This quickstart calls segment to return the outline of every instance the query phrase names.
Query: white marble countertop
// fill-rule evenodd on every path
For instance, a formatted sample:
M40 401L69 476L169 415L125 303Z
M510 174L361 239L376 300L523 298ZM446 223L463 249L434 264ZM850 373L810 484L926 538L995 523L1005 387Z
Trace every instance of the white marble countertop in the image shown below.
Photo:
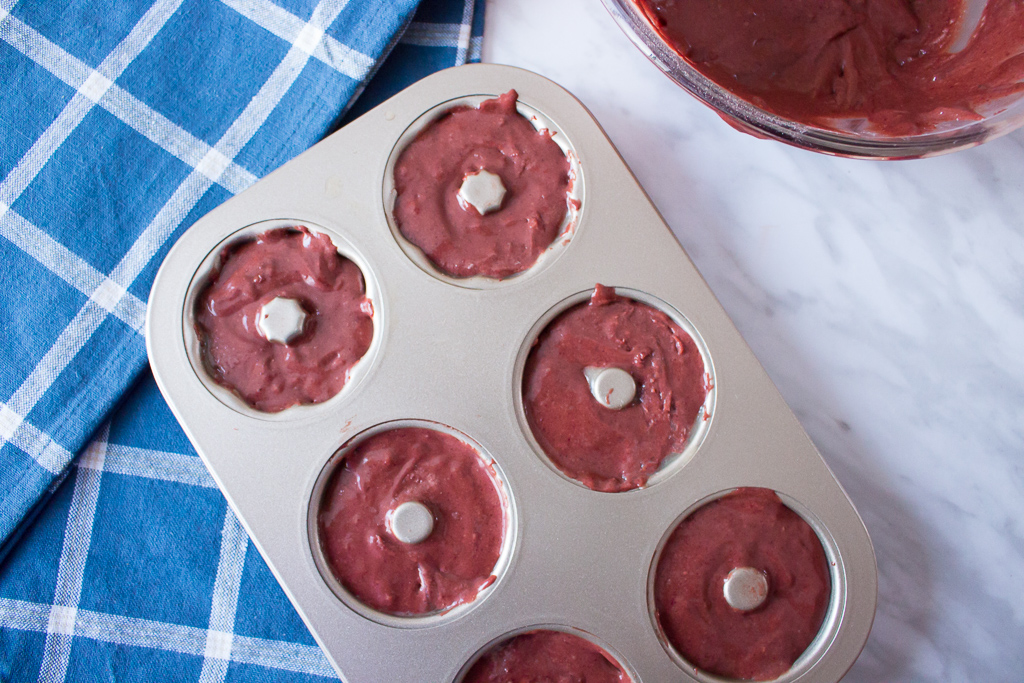
M876 549L880 592L875 624L866 648L844 681L1011 681L1024 677L1024 360L1024 129L973 149L926 161L876 162L835 159L738 133L664 76L627 39L598 0L488 0L483 61L522 66L552 79L576 95L602 124L800 420L864 518Z

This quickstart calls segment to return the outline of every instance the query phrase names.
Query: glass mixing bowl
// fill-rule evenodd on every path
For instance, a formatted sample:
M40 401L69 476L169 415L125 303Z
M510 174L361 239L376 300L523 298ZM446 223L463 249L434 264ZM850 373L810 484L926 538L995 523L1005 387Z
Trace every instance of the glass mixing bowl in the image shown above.
M774 139L802 148L827 154L857 158L888 159L906 159L927 157L976 146L1024 125L1024 93L1019 93L1012 102L1001 101L983 112L980 120L946 122L927 132L906 136L889 136L869 131L839 131L812 126L771 113L737 96L702 74L683 58L653 29L645 15L632 0L602 0L612 16L630 39L642 52L674 81L714 110L733 127L757 137ZM985 0L968 0L967 16L980 17Z

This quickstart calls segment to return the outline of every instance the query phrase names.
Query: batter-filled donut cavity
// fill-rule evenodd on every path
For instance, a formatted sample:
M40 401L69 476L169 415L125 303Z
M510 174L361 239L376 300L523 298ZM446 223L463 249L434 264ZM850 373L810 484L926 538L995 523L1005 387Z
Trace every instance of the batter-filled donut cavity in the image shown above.
M582 185L578 159L562 130L540 112L519 101L514 89L495 98L468 97L444 104L422 115L399 141L388 165L385 181L385 203L393 232L406 253L424 269L444 280L465 286L486 287L536 268L554 258L570 241L582 206Z
M340 598L370 617L412 618L445 615L476 600L499 578L510 554L512 522L507 489L494 462L453 431L427 423L413 422L370 430L339 451L322 474L323 485L315 488L310 527L321 571Z
M820 633L832 600L833 580L826 550L814 528L768 488L740 488L703 505L687 515L669 534L656 560L651 590L655 619L664 639L687 670L696 670L731 679L764 681L786 676Z
M279 413L293 407L324 403L337 395L349 384L371 347L375 332L373 300L361 267L341 253L329 233L299 222L270 221L242 231L224 242L205 261L188 297L192 330L186 330L186 338L192 338L189 351L194 368L210 390L233 408L265 415Z
M567 307L556 307L556 314L529 343L522 371L521 404L527 428L545 459L565 477L596 491L619 492L645 487L653 477L660 479L691 458L707 430L714 403L714 383L711 362L696 330L677 313L670 314L644 293L616 289L598 284L589 296L571 297Z
M587 683L630 683L632 679L617 660L601 647L587 638L566 631L540 628L510 636L491 646L482 653L459 680L459 683L546 683L556 682Z

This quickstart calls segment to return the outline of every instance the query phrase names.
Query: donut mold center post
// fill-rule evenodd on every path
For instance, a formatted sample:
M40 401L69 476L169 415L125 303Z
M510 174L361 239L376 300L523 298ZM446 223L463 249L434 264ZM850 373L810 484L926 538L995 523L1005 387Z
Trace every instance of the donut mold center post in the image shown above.
M592 393L595 400L604 407L614 410L619 410L630 404L636 396L636 382L628 371L614 367L602 368L590 366L583 369Z
M261 334L269 341L283 344L287 344L294 338L302 334L307 316L299 302L293 299L282 297L275 297L260 308L257 320L257 326Z
M767 578L763 572L751 567L737 567L729 572L723 582L723 594L728 604L734 609L742 611L751 611L763 605L768 595L769 586Z
M405 544L418 544L427 539L433 531L434 525L433 514L427 506L418 501L406 501L387 513L387 525L389 530L396 539Z
M495 211L500 208L506 194L506 190L499 176L486 170L482 170L466 176L458 192L459 203L464 210L471 206L481 215Z

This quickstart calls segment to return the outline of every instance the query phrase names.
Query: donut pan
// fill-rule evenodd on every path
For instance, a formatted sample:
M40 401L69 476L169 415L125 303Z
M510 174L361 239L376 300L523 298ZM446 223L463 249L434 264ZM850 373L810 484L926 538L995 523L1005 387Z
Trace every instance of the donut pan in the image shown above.
M829 610L817 638L781 681L837 681L848 670L864 646L874 617L878 577L872 545L857 512L782 398L599 125L581 103L554 83L526 71L497 65L471 65L439 72L403 91L200 219L179 239L158 272L150 297L147 340L152 370L168 403L251 538L338 673L348 683L455 683L478 654L505 636L538 627L568 630L589 638L616 658L636 683L722 680L696 670L665 644L657 626L650 594L656 557L668 533L687 512L740 486L772 488L816 529L831 564L832 592ZM347 442L389 424L434 424L476 446L499 474L507 506L507 541L495 582L468 605L420 619L389 617L359 606L321 569L313 498ZM547 321L591 291L597 282L661 309L695 336L713 387L688 445L641 489L619 493L596 493L563 476L539 453L521 407L522 367L532 342ZM512 89L519 93L521 113L552 132L573 163L573 195L580 203L564 236L529 271L499 282L441 277L399 237L390 218L393 158L420 128L449 106L496 96ZM283 225L303 225L330 236L339 250L362 269L374 311L374 340L343 391L325 403L263 415L208 379L199 360L192 317L195 294L224 244L239 237Z

